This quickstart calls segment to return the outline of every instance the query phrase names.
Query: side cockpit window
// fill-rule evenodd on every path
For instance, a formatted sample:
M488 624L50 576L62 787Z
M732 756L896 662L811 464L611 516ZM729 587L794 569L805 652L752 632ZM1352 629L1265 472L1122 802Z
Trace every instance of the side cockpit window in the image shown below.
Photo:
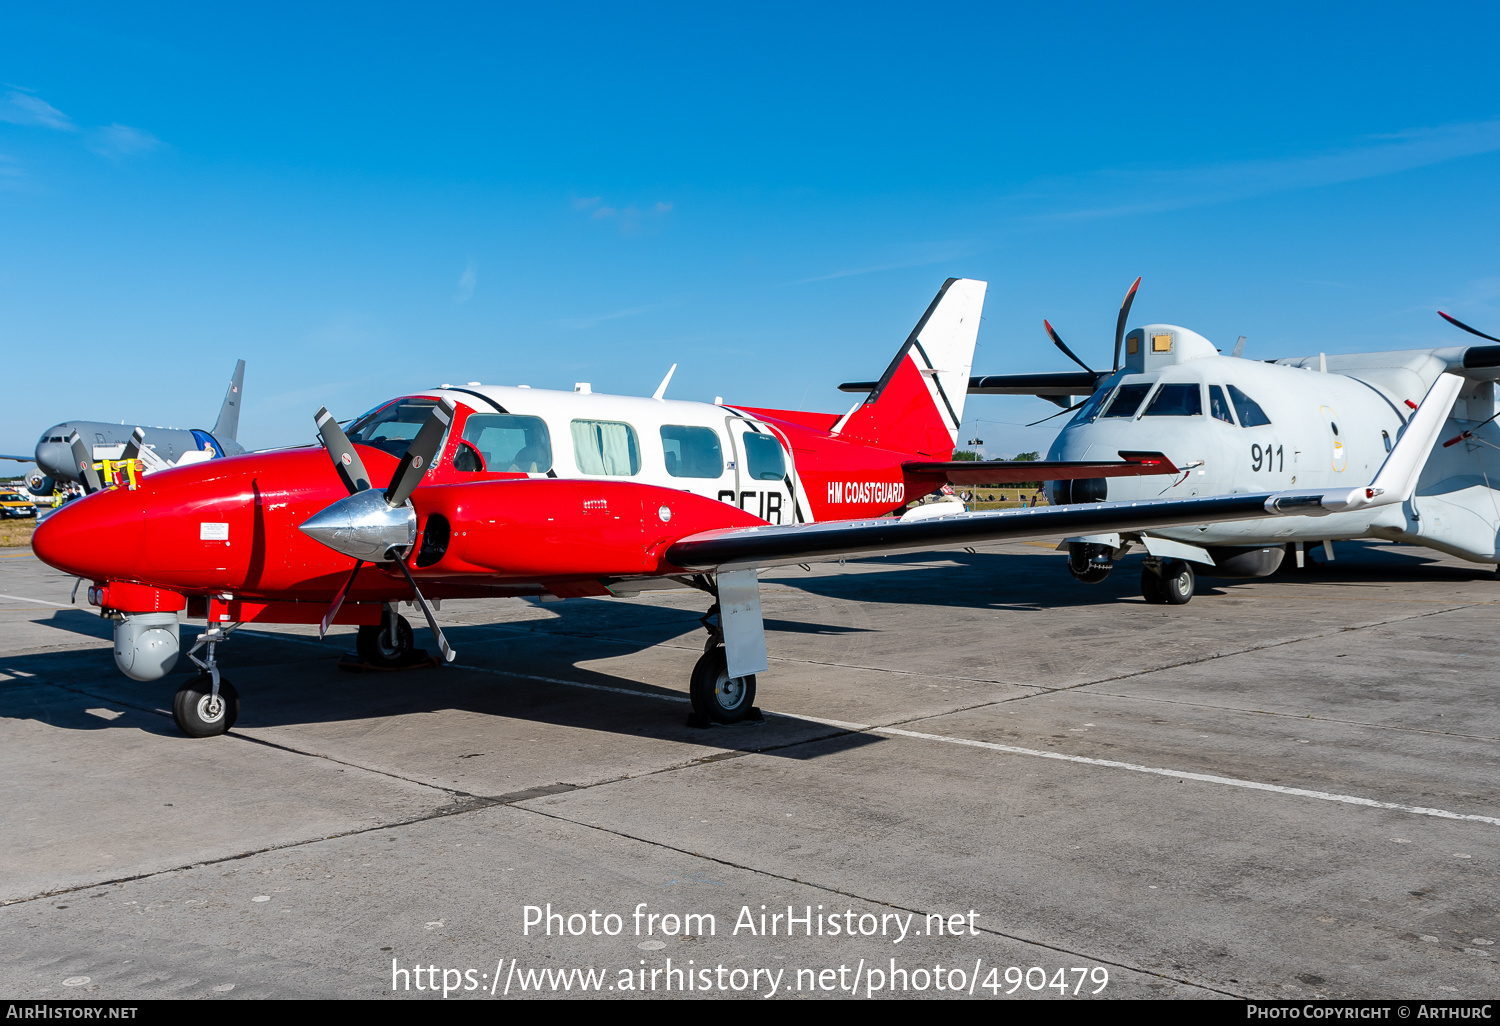
M503 414L473 414L466 421L462 435L463 443L454 455L454 467L461 471L544 473L553 468L549 433L545 423L538 417Z
M1210 413L1214 418L1233 425L1234 423L1229 404L1222 389L1219 385L1209 385L1209 393Z
M1251 427L1269 425L1271 421L1256 402L1231 383L1227 388L1240 423L1241 427Z
M1126 418L1133 417L1151 388L1150 382L1122 385L1101 415L1104 418Z
M1168 416L1201 416L1202 410L1201 387L1197 382L1163 384L1152 399L1144 413L1143 417Z
M1110 396L1110 390L1106 388L1101 388L1090 396L1082 405L1071 421L1070 425L1091 423L1098 415L1099 409L1103 403Z

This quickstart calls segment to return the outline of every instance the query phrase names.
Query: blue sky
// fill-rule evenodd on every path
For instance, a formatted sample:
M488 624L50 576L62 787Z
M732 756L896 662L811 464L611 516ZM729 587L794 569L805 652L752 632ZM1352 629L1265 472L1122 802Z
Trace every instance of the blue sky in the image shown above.
M675 361L672 397L842 411L838 381L876 376L947 275L991 282L976 371L1069 369L1041 331L1046 316L1085 360L1108 362L1115 310L1129 281L1145 276L1132 320L1183 323L1226 348L1245 333L1252 357L1462 344L1432 311L1440 307L1491 332L1500 329L1500 106L1490 53L1500 17L1493 6L1337 5L960 5L256 6L11 5L0 16L0 333L6 368L0 451L29 452L42 428L70 416L209 427L235 358L249 361L240 440L254 447L307 441L320 403L348 417L387 397L437 382L466 380L648 394ZM1038 400L973 397L964 431L996 455L1045 446L1062 422L1019 427L1055 409Z

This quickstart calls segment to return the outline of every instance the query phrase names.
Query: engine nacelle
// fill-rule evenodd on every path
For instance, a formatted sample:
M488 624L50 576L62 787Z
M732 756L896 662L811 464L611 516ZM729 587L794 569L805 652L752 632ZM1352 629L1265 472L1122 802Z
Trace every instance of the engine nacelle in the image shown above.
M1239 547L1212 547L1208 549L1215 562L1212 567L1195 564L1198 574L1202 576L1221 578L1259 578L1269 576L1279 568L1285 553L1285 547L1278 545L1245 548Z
M116 623L114 638L114 656L117 667L127 676L138 681L152 681L160 679L174 668L180 653L179 621L175 612L130 613Z
M50 497L55 489L55 481L49 476L35 472L26 477L27 489L31 495L38 497Z
M1048 498L1050 503L1054 505L1077 504L1106 501L1108 492L1107 478L1089 478L1085 479L1052 481L1047 483Z

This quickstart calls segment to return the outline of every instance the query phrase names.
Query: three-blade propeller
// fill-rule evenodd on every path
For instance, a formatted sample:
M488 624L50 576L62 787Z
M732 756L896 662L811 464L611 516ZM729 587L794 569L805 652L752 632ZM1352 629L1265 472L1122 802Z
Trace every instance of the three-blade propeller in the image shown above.
M355 568L338 591L320 626L320 636L326 633L365 562L395 564L405 576L447 663L455 657L404 561L416 539L417 515L409 500L435 460L454 413L454 404L443 398L433 408L402 457L388 487L382 492L373 489L361 456L328 410L322 407L315 416L318 432L349 494L302 523L300 530L323 544L356 560Z

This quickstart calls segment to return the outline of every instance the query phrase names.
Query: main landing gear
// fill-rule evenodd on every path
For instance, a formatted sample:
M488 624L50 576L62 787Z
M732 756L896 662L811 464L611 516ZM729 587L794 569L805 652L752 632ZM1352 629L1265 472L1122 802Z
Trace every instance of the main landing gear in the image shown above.
M387 606L379 625L365 625L358 628L356 639L356 651L361 660L373 666L393 668L407 665L414 661L415 652L414 635L410 623L406 618Z
M756 674L730 677L722 625L720 603L716 594L714 604L700 620L708 633L703 653L692 671L690 686L690 697L693 711L688 718L688 725L695 727L763 720L761 712L754 704L756 693Z
M239 697L233 685L219 673L216 657L216 646L225 640L240 624L222 625L214 624L201 634L187 655L202 671L179 688L173 700L173 718L179 729L189 737L202 738L224 734L235 724L239 710ZM198 658L196 653L207 647L207 661Z
M1190 564L1180 559L1161 559L1148 557L1142 570L1141 583L1142 595L1148 603L1161 604L1184 605L1192 599L1195 586L1195 574Z

